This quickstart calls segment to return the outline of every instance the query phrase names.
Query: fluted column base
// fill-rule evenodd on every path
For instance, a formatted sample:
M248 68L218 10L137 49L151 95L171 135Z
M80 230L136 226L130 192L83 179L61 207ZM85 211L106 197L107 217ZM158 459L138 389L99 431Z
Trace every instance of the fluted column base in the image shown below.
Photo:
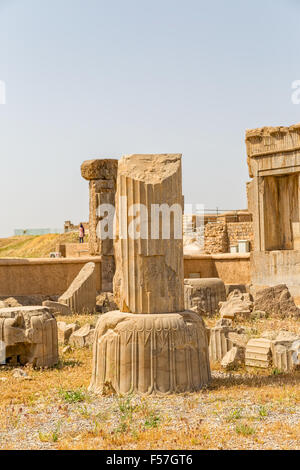
M102 315L99 319L96 328L93 352L93 374L89 389L95 393L103 393L109 388L120 394L134 393L151 394L167 394L197 391L208 384L211 378L209 361L207 337L204 322L195 312L187 311L178 313L144 314L121 313L119 310Z

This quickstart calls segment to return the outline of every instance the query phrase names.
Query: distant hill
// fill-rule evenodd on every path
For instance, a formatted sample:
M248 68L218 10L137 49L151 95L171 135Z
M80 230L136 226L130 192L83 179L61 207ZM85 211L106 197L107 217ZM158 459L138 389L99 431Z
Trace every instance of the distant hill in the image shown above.
M0 238L0 258L36 258L49 257L50 253L54 251L57 243L74 243L78 241L78 236L77 232L61 234L51 234L36 236L15 236L7 238ZM88 236L86 236L85 241L88 241Z

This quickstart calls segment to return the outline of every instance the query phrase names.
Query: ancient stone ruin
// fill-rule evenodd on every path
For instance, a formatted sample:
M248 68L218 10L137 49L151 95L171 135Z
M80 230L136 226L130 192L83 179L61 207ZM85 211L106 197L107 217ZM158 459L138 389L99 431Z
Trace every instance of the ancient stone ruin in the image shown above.
M183 256L182 223L176 219L176 213L170 219L170 237L163 237L163 223L165 219L160 223L160 214L151 212L153 204L176 208L182 215L181 156L175 153L165 155L135 155L123 157L119 162L116 204L116 213L117 217L115 246L116 262L116 273L114 281L115 297L121 311L110 312L99 317L96 328L93 353L93 371L90 389L95 392L103 392L107 386L119 393L139 392L144 394L159 393L163 394L198 390L210 381L210 371L206 330L202 318L194 312L184 311L183 276ZM175 233L178 228L181 232L178 238ZM135 205L142 203L143 207Z
M26 307L4 308L0 309L0 345L5 344L5 363L11 365L22 365L31 364L36 367L50 367L55 365L58 361L58 337L56 320L47 307L38 307L28 306Z
M300 172L300 124L289 127L266 127L246 131L246 143L248 159L249 174L252 180L247 186L249 211L253 214L254 234L254 251L251 258L251 276L253 285L261 288L285 283L293 296L300 296L299 272L300 254L299 248L300 208L299 176Z
M113 240L110 236L105 239L98 236L97 232L99 228L99 223L106 214L101 212L100 207L106 205L115 206L115 198L117 174L118 160L114 159L96 159L83 162L81 169L82 177L89 181L89 251L92 256L96 255L101 256L102 278L102 291L111 291L113 278L115 270L114 254L113 247Z
M192 310L200 314L200 315L213 316L218 313L219 303L226 301L226 292L224 282L218 278L201 278L197 279L184 279L184 286L185 308Z
M90 313L94 312L96 305L96 282L95 271L96 267L94 262L90 262L85 265L71 284L67 290L59 299L59 303L66 304L70 309L74 313Z

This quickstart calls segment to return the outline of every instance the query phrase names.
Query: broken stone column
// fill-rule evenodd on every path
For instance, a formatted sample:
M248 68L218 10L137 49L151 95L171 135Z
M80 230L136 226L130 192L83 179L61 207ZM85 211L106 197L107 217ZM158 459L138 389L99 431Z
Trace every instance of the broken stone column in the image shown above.
M163 394L198 390L209 382L210 376L207 335L203 321L196 313L184 310L183 277L182 204L181 169L181 155L175 154L163 155L135 155L123 157L119 162L116 204L116 233L115 242L116 272L114 280L114 294L120 310L101 315L96 326L93 355L93 372L90 390L101 393L108 386L118 393L138 392L147 394L154 393Z
M183 277L182 200L182 189L181 160L179 155L133 155L121 158L118 168L117 202L116 206L117 234L115 242L115 254L117 266L114 281L114 295L119 307L123 312L143 313L156 313L177 312L184 311ZM162 203L166 212L164 225L160 224L160 211ZM180 231L177 240L174 236L174 227L180 224ZM138 211L137 204L141 204L141 212ZM180 220L175 220L179 212ZM133 234L126 236L131 230ZM140 234L136 233L140 227Z
M58 336L56 319L47 307L42 306L27 306L25 307L4 308L0 310L0 343L2 351L5 351L5 363L13 365L22 365L31 364L36 367L53 367L58 361Z
M66 304L70 309L74 313L94 313L96 306L96 282L95 263L89 262L83 267L77 276L71 284L67 290L59 299L59 303Z
M112 283L115 270L113 244L113 240L110 236L104 239L100 237L99 224L102 219L105 215L99 208L107 204L115 207L115 198L118 160L114 159L97 159L85 161L81 166L81 171L82 177L89 181L89 251L91 256L102 256L101 270L102 274L102 291L112 291Z

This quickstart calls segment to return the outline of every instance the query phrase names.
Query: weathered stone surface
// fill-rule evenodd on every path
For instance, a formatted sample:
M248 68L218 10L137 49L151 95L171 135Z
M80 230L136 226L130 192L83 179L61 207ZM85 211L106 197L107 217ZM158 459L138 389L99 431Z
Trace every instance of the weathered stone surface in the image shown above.
M95 329L89 324L86 324L81 328L76 331L70 336L69 343L71 346L80 348L84 347L88 347L93 345L95 333Z
M250 294L241 293L239 290L235 290L230 293L226 302L222 302L219 304L220 308L220 315L224 318L226 318L234 320L238 320L244 318L249 318L253 307L253 303Z
M76 323L71 323L67 324L66 322L59 321L58 323L57 321L58 335L58 340L60 343L67 344L71 335L77 330L79 329L79 325Z
M296 369L300 364L300 340L293 343L289 346L278 343L272 344L272 349L273 365L279 370L285 372L290 372Z
M299 276L299 241L300 203L299 191L300 139L300 124L288 127L265 127L258 129L254 129L246 131L246 141L249 171L249 175L253 179L248 187L249 207L253 215L254 237L254 251L251 256L251 280L253 285L257 287L273 286L277 284L287 284L293 296L300 297Z
M101 294L97 296L97 311L98 311L102 313L106 313L110 311L116 311L118 307L114 300L114 297L112 292L102 292Z
M296 306L294 301L286 285L279 285L277 286L268 288L261 290L257 292L254 301L254 310L258 310L265 311L269 315L276 316L281 318L290 317L300 317L300 309Z
M184 310L183 277L182 203L182 189L181 154L165 154L163 155L136 155L126 156L119 160L116 202L116 237L115 241L116 273L114 279L114 296L121 311L139 313L155 313L180 312ZM158 205L165 204L169 207L175 207L177 216L166 218L170 223L170 237L164 239L159 229L156 240L152 235L159 226L159 215L151 217L154 204ZM129 212L134 204L143 204L146 209L140 216L140 220L133 219ZM137 234L136 238L127 234L132 228ZM175 229L179 232L179 237L175 238Z
M216 323L215 327L211 328L210 331L209 352L210 360L213 362L218 362L222 360L226 353L236 346L241 349L245 349L248 339L243 327L237 327L233 328L231 320L221 319Z
M207 347L207 339L203 320L193 312L187 312L150 315L123 313L116 311L100 316L96 328L94 347L93 375L90 390L102 393L106 383L111 383L114 390L119 393L139 392L145 394L157 393L164 394L178 392L197 391L210 381L210 372Z
M59 299L60 303L68 305L72 312L77 313L90 313L94 312L96 305L96 284L95 263L89 261L82 269L78 275L71 284L68 289Z
M24 307L6 308L0 310L0 340L6 345L6 363L11 364L21 364L19 365L31 364L37 367L50 367L56 364L58 360L58 345L57 324L55 318L47 307L35 306L37 307Z
M102 291L108 291L112 290L115 268L113 242L113 238L109 235L106 239L101 234L100 224L107 213L104 209L106 205L110 205L111 209L115 207L115 200L118 160L114 159L97 159L87 161L82 164L81 169L82 176L89 181L89 253L92 255L98 255L102 256L101 271Z
M272 338L272 342L271 347L274 367L282 371L287 372L293 371L300 363L300 356L298 357L300 350L300 336L285 330L283 330L275 333Z
M231 293L232 292L236 290L240 291L242 293L247 293L247 288L245 284L225 284L226 295L226 299Z
M233 347L226 353L221 362L222 367L228 370L232 370L238 367L245 362L244 361L245 356L243 350L237 347Z
M42 305L47 307L53 309L54 314L60 315L62 316L66 315L70 315L73 313L68 305L57 302L51 301L44 301L42 304Z
M245 357L245 362L246 366L250 366L262 368L269 368L272 362L272 358L271 347L272 343L269 339L263 338L255 338L257 339L252 339L247 343Z
M205 315L212 316L218 313L218 308L219 302L226 300L225 286L222 280L218 278L211 278L207 279L202 278L198 279L184 279L184 286L185 306L186 310L192 310L201 315Z
M89 160L83 162L81 166L81 174L84 179L89 180L109 180L113 179L111 175L116 175L117 168L118 164L118 159L93 159Z
M227 226L225 223L221 223L217 222L218 223L209 223L205 225L205 233L204 238L205 244L204 248L206 253L225 253L229 252L229 244L228 239Z

